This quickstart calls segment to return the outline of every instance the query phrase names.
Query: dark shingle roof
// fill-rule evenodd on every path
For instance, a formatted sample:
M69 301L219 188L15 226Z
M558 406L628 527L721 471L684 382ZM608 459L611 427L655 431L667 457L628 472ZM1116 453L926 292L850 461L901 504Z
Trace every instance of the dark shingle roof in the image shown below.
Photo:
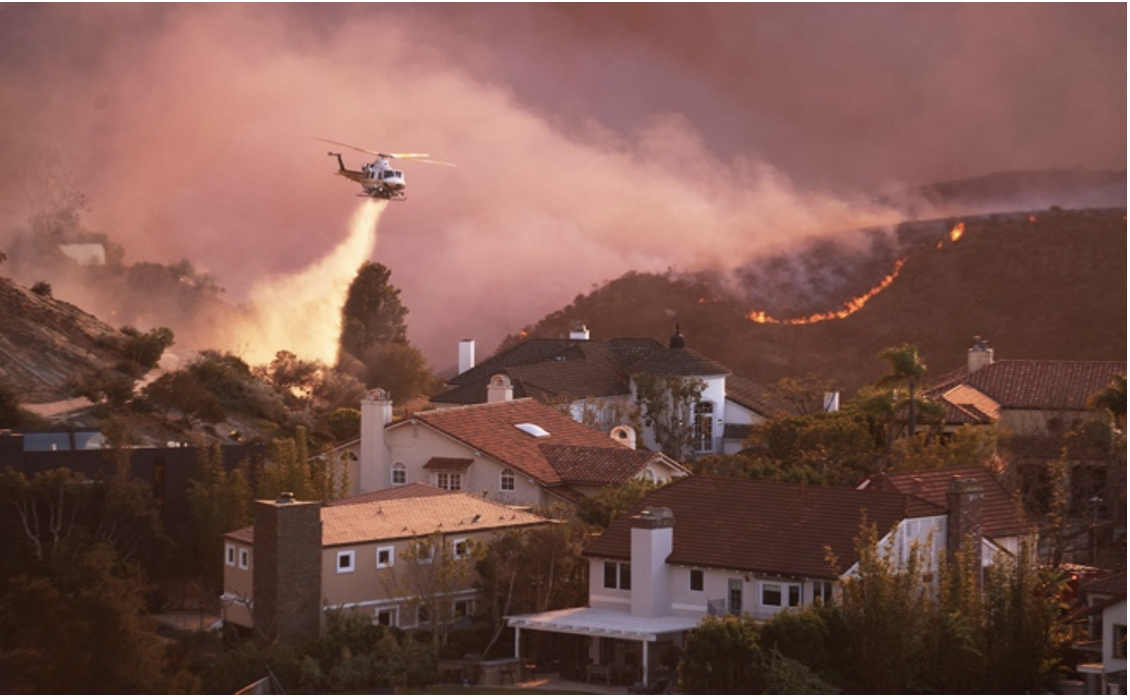
M946 508L946 494L954 479L976 479L984 491L982 506L982 520L983 534L988 537L1012 536L1028 533L1036 524L1036 518L1023 507L996 478L991 472L979 465L957 468L928 470L879 475L869 480L866 489L878 491L891 491L915 496L941 507Z
M663 376L702 376L731 375L731 370L690 348L662 348L650 354L641 360L631 365L628 369L629 374L651 374Z
M945 511L923 501L898 494L737 479L692 476L671 483L652 492L627 515L619 519L583 552L588 556L618 559L630 558L630 517L650 506L670 507L674 517L674 545L667 563L786 576L829 578L843 573L856 562L855 544L863 518L875 523L881 536L907 516L941 515ZM829 551L838 563L834 570L827 560Z
M778 398L767 388L740 375L732 374L726 379L726 398L765 417L769 417L779 414L787 414L792 412L789 406Z

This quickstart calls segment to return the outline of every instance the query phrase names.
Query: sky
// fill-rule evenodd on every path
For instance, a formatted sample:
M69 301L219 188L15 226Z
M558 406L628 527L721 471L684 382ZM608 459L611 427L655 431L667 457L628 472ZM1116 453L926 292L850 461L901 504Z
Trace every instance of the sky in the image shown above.
M877 203L879 195L902 187L1017 170L1049 168L1124 169L1126 165L1126 8L1124 4L622 4L116 5L2 4L0 12L0 224L26 220L23 172L44 151L60 155L90 203L82 224L125 246L127 262L188 260L215 276L230 296L286 314L287 279L322 279L337 291L365 259L386 264L408 310L409 336L439 370L455 363L458 340L474 337L487 355L503 337L627 271L723 269L754 255L778 253L805 237L897 222L899 213ZM408 201L391 203L374 216L316 137L388 152L428 153L457 167L401 163L409 183ZM359 166L363 155L345 151L346 165ZM374 222L375 230L359 231L357 221Z

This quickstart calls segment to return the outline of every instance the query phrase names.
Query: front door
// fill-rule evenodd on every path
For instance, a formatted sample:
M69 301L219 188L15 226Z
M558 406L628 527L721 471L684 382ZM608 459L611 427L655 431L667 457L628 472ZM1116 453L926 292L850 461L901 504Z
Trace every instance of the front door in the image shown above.
M739 616L743 613L743 581L740 579L729 579L728 606L728 613Z

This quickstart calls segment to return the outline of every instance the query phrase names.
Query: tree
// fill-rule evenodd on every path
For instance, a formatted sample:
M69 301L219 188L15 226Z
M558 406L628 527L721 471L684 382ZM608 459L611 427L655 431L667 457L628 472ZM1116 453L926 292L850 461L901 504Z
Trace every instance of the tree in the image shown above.
M728 615L723 617L708 616L695 628L687 632L678 671L683 692L696 695L737 694L760 694L764 689L765 684L760 651L758 626L752 617Z
M644 426L652 429L661 451L676 461L684 461L691 447L696 430L695 409L706 387L705 381L697 378L643 373L631 376L637 402L640 407Z
M407 328L405 320L408 311L400 301L400 290L390 284L391 271L382 264L369 261L362 264L349 288L342 312L341 350L359 358L367 348L376 343L407 343Z
M198 458L195 472L188 482L188 501L195 569L215 588L221 587L223 578L223 565L220 556L224 534L250 524L251 491L245 464L229 471L225 466L220 446L216 444L209 446L198 446Z
M927 367L920 357L916 345L904 344L900 346L887 348L879 353L879 359L886 361L890 364L891 372L880 380L878 384L881 388L890 388L905 385L908 397L907 402L907 430L909 435L913 436L916 431L916 405L918 382L926 375Z
M657 488L658 484L641 479L631 479L623 483L606 486L594 494L582 498L578 505L576 515L580 521L600 530L608 528L612 522L635 506L648 494Z
M158 327L144 334L131 326L124 326L121 330L127 337L124 349L125 356L144 371L151 369L157 366L165 350L174 344L174 332L166 327Z
M787 406L790 413L799 416L803 416L826 411L825 396L836 388L834 382L810 373L799 377L786 377L779 380L770 387L771 393L783 406Z
M408 342L405 320L408 311L400 301L400 290L390 284L391 271L380 263L367 262L362 265L350 286L342 312L342 326L337 367L359 378L369 388L380 387L390 392L395 402L402 404L420 395L437 391L441 385L429 368L421 352Z
M1088 407L1094 410L1103 412L1110 416L1113 425L1120 426L1125 424L1127 413L1126 390L1126 374L1115 374L1109 385L1088 399Z

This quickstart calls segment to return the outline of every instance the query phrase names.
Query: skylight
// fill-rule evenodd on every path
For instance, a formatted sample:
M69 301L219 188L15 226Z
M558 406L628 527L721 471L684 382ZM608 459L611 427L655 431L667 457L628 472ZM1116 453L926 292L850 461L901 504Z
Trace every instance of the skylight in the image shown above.
M521 423L514 426L524 432L536 438L542 438L547 437L551 434L539 425L532 423Z

